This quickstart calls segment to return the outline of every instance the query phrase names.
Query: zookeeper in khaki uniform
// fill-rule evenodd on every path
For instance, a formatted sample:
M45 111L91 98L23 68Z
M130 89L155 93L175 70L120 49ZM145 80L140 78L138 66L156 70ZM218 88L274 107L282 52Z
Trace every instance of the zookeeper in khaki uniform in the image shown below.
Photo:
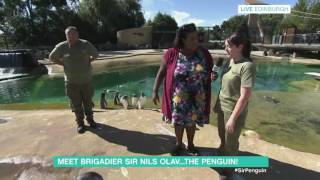
M96 48L89 42L85 40L79 39L78 28L71 26L65 29L66 40L56 45L50 54L49 57L50 60L64 67L65 77L65 87L66 93L70 100L72 109L75 114L78 127L77 129L78 133L85 133L84 118L84 114L86 115L86 119L90 126L90 127L94 128L97 126L93 118L92 104L92 100L94 93L92 82L92 69L91 62L98 57L98 53Z
M219 93L219 96L214 109L218 116L218 126L219 136L221 140L221 144L219 150L222 155L233 156L237 155L239 147L239 142L238 140L243 126L244 126L248 111L248 104L254 84L256 73L255 65L250 58L251 46L249 41L245 35L240 33L234 33L225 42L227 52L230 58L230 60L225 66L221 82L221 89Z
M218 149L220 155L227 156L235 156L238 154L239 146L239 137L243 126L244 126L248 111L248 105L255 79L256 73L255 65L250 58L251 48L251 44L246 33L237 32L231 35L225 42L225 48L230 59L224 66L222 74L221 88L214 110L218 115L218 130L221 143ZM222 168L220 174L220 180L226 180L235 176L233 168Z

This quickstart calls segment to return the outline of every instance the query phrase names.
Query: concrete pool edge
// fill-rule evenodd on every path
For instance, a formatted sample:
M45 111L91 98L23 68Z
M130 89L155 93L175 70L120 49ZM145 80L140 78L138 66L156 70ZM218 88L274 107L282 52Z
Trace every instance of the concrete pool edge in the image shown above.
M142 54L144 55L136 54L138 55L134 55L126 56L109 58L99 59L93 62L92 64L93 72L94 74L98 74L110 71L116 71L120 69L122 69L139 66L144 66L159 65L162 54L154 54L150 55L149 53L148 55ZM59 75L63 74L63 67L55 64L50 63L46 63L46 65L44 65L48 68L49 74L50 75ZM143 58L140 57L145 57Z
M142 66L155 65L160 64L160 60L165 50L142 50L138 51L135 51L124 55L123 54L112 54L112 52L106 52L111 54L104 57L100 52L101 57L92 63L93 68L95 73L102 73L107 69L111 71L113 70L117 70L117 68L124 68L137 65L144 65ZM262 51L252 51L252 57L264 58L262 60L267 60L271 62L282 62L284 61L295 64L312 65L320 65L320 60L315 59L297 58L282 57L272 56L264 56ZM48 59L38 61L42 64L46 65L49 70L49 74L53 75L54 74L62 74L64 69L60 66L48 61ZM226 57L226 52L223 50L209 50L212 56L222 57ZM121 53L124 53L128 51L121 51Z
M75 130L75 125L72 113L67 110L40 110L38 111L1 111L2 116L11 117L6 124L0 124L0 130L4 132L4 136L0 137L0 142L4 145L0 154L0 159L19 157L37 157L41 160L49 161L53 155L143 155L149 150L137 149L137 144L123 140L117 140L116 136L107 136L107 134L100 137L92 132L87 132L83 135L78 135ZM274 176L281 175L287 179L294 178L294 174L298 171L307 176L320 171L320 155L302 152L264 141L255 137L241 135L240 139L240 149L242 152L267 156L271 157L270 166L266 175ZM151 140L159 135L174 138L172 136L173 128L161 122L161 113L147 110L116 110L112 110L96 113L96 120L103 125L110 126L112 133L123 133L133 138L133 142L141 141L140 135L150 136ZM157 177L172 177L174 174L177 179L185 179L185 175L192 177L203 176L213 178L217 178L217 173L209 168L195 169L192 168L185 171L181 168L168 169L157 169ZM218 147L219 143L217 128L213 126L206 126L197 132L195 141L196 145L202 147L204 151L211 151ZM116 171L109 169L102 168L100 169L92 169L109 178L126 179L120 171ZM156 175L153 173L154 169L144 169L128 168L130 178L138 178L140 173L152 177ZM70 175L74 175L78 173L76 169L69 170ZM162 150L150 149L151 154ZM165 151L163 155L169 155ZM22 131L24 138L21 138ZM144 123L140 123L142 119Z

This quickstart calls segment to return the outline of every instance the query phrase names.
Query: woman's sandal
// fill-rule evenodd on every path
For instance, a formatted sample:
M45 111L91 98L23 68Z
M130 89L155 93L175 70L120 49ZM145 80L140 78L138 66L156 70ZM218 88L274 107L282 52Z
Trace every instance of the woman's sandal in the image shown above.
M180 154L184 147L182 146L184 145L175 145L175 147L171 150L170 154L173 156L180 156Z
M220 145L217 149L216 154L218 156L223 156L224 152L224 146Z
M200 154L199 150L196 150L198 149L194 146L188 146L188 148L187 148L189 152L196 156L200 156Z

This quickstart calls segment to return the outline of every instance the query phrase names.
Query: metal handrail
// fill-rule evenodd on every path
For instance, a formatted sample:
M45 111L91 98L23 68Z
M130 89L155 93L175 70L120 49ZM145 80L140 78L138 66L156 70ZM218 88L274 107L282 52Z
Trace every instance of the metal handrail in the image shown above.
M279 35L274 35L272 39L272 44L310 44L320 44L320 33L306 33L304 34L297 34Z

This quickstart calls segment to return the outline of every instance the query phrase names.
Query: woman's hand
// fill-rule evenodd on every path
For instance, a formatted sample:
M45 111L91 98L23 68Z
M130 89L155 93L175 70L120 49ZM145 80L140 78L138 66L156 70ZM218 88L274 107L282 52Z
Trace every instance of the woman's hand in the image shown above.
M64 67L64 61L62 60L60 60L55 63Z
M236 121L243 110L246 106L249 100L249 98L251 95L251 87L242 87L240 91L241 91L240 94L241 94L231 115L225 126L226 131L230 133L233 133L235 128Z
M231 119L229 119L226 124L225 127L226 131L231 134L234 132L235 126L235 121Z
M160 85L165 77L166 73L167 63L164 57L161 62L161 64L156 77L155 79L155 83L153 89L152 95L152 99L154 104L157 105L158 102L160 102L158 94L158 90Z
M214 81L218 79L218 74L214 72L212 72L210 76L212 82L213 81Z
M89 60L90 63L96 59L92 56L91 57L90 55Z
M154 104L156 105L158 105L156 104L160 102L158 94L156 91L153 91L152 95L152 99Z

